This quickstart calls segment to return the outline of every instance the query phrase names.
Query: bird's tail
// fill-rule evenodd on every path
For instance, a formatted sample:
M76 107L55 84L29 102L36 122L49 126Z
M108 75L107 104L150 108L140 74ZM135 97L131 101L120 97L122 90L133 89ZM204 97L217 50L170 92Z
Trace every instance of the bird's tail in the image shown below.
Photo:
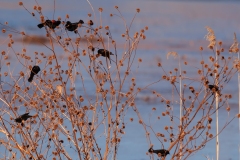
M28 81L28 82L32 82L34 76L35 75L31 73L29 78Z
M80 25L81 24L84 24L84 21L83 20L79 20Z
M44 26L41 22L41 24L36 25L40 28L42 28Z

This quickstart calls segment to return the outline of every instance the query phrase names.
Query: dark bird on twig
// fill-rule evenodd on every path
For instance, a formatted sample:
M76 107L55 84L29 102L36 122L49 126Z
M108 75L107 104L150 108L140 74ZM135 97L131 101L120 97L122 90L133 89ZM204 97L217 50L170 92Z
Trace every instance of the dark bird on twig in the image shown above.
M108 50L103 49L99 49L98 52L98 56L102 55L101 56L106 57L110 60L110 64L111 62L110 55L115 55L113 53L108 51Z
M30 76L28 80L28 82L32 82L34 75L38 74L39 70L40 72L40 67L38 66L33 66L33 68L31 70Z
M69 22L71 21L67 21L65 27L68 31L75 31L73 32L77 33L76 29L77 29L79 24L84 24L84 21L83 20L79 20L81 21L74 23Z
M170 154L168 150L163 149L155 150L152 148L151 148L147 151L150 153L155 153L160 156L162 157L166 157L168 153L169 154Z
M218 86L214 85L208 85L209 89L212 89L210 90L215 89L215 91L218 91L219 87L218 89Z
M44 25L48 26L50 29L54 29L61 24L61 21L49 20L47 20L43 23L41 23L37 25L40 29L41 28L45 26Z
M208 88L214 92L217 92L218 95L221 96L221 94L218 86L216 85L208 85Z
M24 120L25 121L29 118L33 117L30 115L28 114L30 113L26 113L22 115L15 119L15 122L20 123Z
M211 124L212 120L212 118L210 117L208 117L208 123Z
M88 25L93 26L91 25L95 25L94 24L92 20L89 20L88 23Z

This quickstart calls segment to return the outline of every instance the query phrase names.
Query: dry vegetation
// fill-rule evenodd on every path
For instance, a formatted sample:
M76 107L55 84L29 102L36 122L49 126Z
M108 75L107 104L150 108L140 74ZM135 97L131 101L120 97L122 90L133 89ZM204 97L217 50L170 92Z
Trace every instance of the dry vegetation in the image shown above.
M130 36L131 24L126 24L119 9L115 6L116 14L110 14L110 17L120 17L125 25L125 32L121 36L126 39L124 52L118 52L117 43L111 35L111 29L107 24L97 23L91 20L92 16L86 17L85 24L77 24L77 30L85 33L76 32L77 38L70 37L75 33L68 31L65 27L66 21L72 21L67 14L64 21L60 16L57 20L50 22L62 21L58 26L52 27L53 23L48 25L39 5L35 5L33 13L29 12L29 18L33 16L40 20L36 24L42 24L47 33L45 37L32 37L21 31L17 31L5 24L1 34L6 37L8 43L1 52L1 75L0 96L1 106L0 127L1 159L78 159L82 160L99 159L117 159L118 148L127 126L133 119L126 119L127 110L131 108L135 111L139 122L147 134L141 136L146 138L149 146L146 151L154 146L155 151L161 159L188 159L191 155L204 147L209 141L214 139L235 117L225 117L227 123L219 125L219 132L212 130L212 122L219 108L226 108L227 113L232 108L227 104L232 95L224 93L225 86L238 71L240 67L239 61L232 53L239 53L236 35L233 46L229 49L223 48L222 42L217 41L212 29L207 27L208 33L206 37L210 43L206 50L212 50L212 55L202 58L196 66L196 74L201 78L189 77L187 73L180 69L189 62L182 62L176 52L168 52L169 59L172 55L179 64L179 68L173 68L171 72L167 73L161 63L156 64L162 76L159 80L141 88L137 86L139 79L132 76L134 71L130 69L137 61L141 67L145 65L141 58L136 58L139 41L146 39L147 26ZM163 83L169 85L175 98L171 99L158 91L152 90L150 94L160 100L165 107L151 109L156 112L161 111L159 118L164 116L169 117L169 125L161 126L153 128L149 122L142 119L141 112L136 104L135 100L138 94L152 86L159 88ZM29 40L42 46L48 53L39 50L29 54L27 47L20 50L16 49L18 44L14 43L14 35L21 35L24 42ZM110 50L114 54L109 57L98 54L98 49ZM176 106L176 101L181 111L180 116L173 113L173 106ZM157 149L163 149L171 153L165 157L163 153ZM41 70L36 74L32 66L39 66ZM11 63L8 57L16 57L17 62ZM31 72L34 76L32 82L27 82ZM151 136L155 136L159 141L151 142ZM149 159L154 159L155 154L148 153ZM30 117L18 117L28 112ZM105 9L99 8L97 14L101 14ZM63 64L63 59L67 59L67 65ZM65 53L63 57L58 55L59 52ZM25 8L24 4L20 1L19 5ZM134 17L141 10L137 9ZM200 54L205 51L200 47ZM158 132L160 127L162 132ZM155 146L162 146L161 148Z

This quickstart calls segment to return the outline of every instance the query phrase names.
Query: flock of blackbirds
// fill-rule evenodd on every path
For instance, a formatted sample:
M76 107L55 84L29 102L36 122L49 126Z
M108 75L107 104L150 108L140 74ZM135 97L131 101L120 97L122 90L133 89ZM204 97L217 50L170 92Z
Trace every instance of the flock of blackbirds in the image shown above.
M50 29L54 29L61 24L61 21L49 20L47 20L43 23L41 23L37 25L39 28L43 28L45 26L49 27ZM77 33L77 29L79 25L84 24L84 22L83 20L79 20L78 22L73 23L69 21L66 22L65 27L68 31L75 31L73 32ZM28 82L32 82L35 74L36 76L40 71L41 70L39 66L35 65L36 66L33 66L31 70L30 77L28 78ZM99 49L97 55L100 56L107 57L111 63L110 55L114 55L113 53L105 49ZM24 113L26 114L21 115L15 119L15 122L23 124L22 122L28 120L26 119L33 117L28 113ZM89 23L89 25L93 25L94 24L92 20L90 20Z
M50 29L54 29L61 24L61 21L57 20L59 21L53 20L47 20L43 23L41 23L37 25L39 28L43 28L45 26L49 27ZM84 21L83 20L79 20L78 22L73 23L69 21L67 21L65 25L65 29L72 32L73 30L76 34L77 33L77 29L79 25L84 24ZM90 20L89 23L89 25L93 25L94 24L92 20Z
M73 23L69 21L67 21L65 25L65 29L72 32L73 31L75 32L73 33L78 33L77 29L79 25L85 24L83 20L79 20L78 22ZM37 25L39 28L43 28L45 26L49 27L50 29L54 29L61 24L61 21L49 20L47 20L43 23L41 23ZM98 56L99 56L107 57L109 60L111 64L111 62L110 55L114 55L113 53L105 49L99 49L98 52ZM88 24L91 25L93 25L94 24L92 20L89 20ZM31 78L30 81L31 83Z
M61 24L61 21L49 20L44 21L46 22L36 25L40 28L47 26L51 29L54 29ZM82 20L78 21L80 22L73 23L69 21L66 22L65 27L68 31L73 31L76 33L77 33L77 29L80 24L84 24L84 21ZM167 150L163 149L155 150L151 147L148 151L150 153L154 153L158 155L158 156L165 157L171 153ZM99 49L98 52L98 56L102 56L108 58L111 64L111 62L110 55L114 55L113 53L107 50L103 49ZM38 74L39 70L40 72L40 67L38 66L33 66L31 70L30 76L28 80L28 82L32 82L34 75ZM28 113L24 113L26 114L20 115L17 119L16 117L15 122L20 123L27 120L27 119L33 117ZM219 92L219 90L218 86L214 85L208 85L208 87L211 91L213 89L217 92ZM93 23L94 22L90 21L90 25L93 25Z

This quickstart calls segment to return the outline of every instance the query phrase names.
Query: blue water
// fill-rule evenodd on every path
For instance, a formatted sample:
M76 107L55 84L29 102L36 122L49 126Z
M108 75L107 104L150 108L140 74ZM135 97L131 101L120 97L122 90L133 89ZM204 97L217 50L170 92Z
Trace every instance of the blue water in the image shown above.
M135 0L131 1L125 0L115 0L111 1L103 0L93 0L91 2L96 12L100 6L105 10L102 14L103 20L103 26L109 25L113 35L117 42L118 46L118 52L120 53L124 50L123 46L124 42L120 35L125 31L122 20L116 16L110 18L109 13L119 14L113 7L118 6L127 23L130 24L135 12L136 8L140 8L141 12L137 14L130 32L132 36L135 31L139 31L146 26L150 28L145 34L147 38L139 44L137 54L137 58L142 58L147 67L137 68L138 64L135 64L136 74L139 79L139 86L144 86L160 78L163 74L154 66L160 60L169 72L171 68L178 67L177 61L172 59L166 61L166 54L170 51L176 51L182 57L186 56L191 65L198 65L200 56L199 47L204 46L204 56L210 55L211 53L206 46L208 44L204 38L207 32L205 28L207 25L213 29L218 40L222 40L225 48L230 47L233 41L233 36L234 32L240 37L240 5L239 1L196 1L192 2L188 1L142 1ZM145 135L143 128L138 122L136 114L132 109L129 109L126 115L126 121L133 117L134 121L126 126L126 133L123 137L119 148L118 157L119 160L143 160L151 159L146 154L149 147ZM3 23L7 21L8 25L18 30L23 31L30 35L45 35L45 29L38 29L39 18L34 18L23 8L18 5L18 1L14 0L1 0L0 5L0 22ZM50 19L60 17L64 20L66 14L69 14L71 20L73 21L93 19L99 25L99 14L97 11L95 17L87 1L81 0L60 0L56 1L56 8L54 14L53 5L53 1L46 0L42 0L38 2L42 6L44 15ZM155 130L163 133L164 122L169 121L169 117L162 117L161 112L165 110L165 105L159 104L159 100L144 101L143 99L151 97L150 92L153 89L166 94L167 97L171 97L171 87L160 84L149 88L151 89L138 95L136 103L143 118L147 123L150 115ZM238 147L239 143L238 130L238 122L236 118L220 135L220 160L234 160L238 159ZM215 140L212 140L201 150L188 159L193 160L198 160L207 159L203 156L208 156L212 159L216 159L215 152ZM237 82L235 76L232 83L227 85L225 92L230 93L234 92L233 98L230 102L231 110L230 117L233 117L238 112L237 105ZM47 49L39 45L24 44L20 42L16 49L19 50L24 47L31 53L39 50L48 53ZM23 0L23 2L26 8L33 12L34 1ZM220 110L221 124L227 121L227 114L224 108ZM0 51L5 49L6 42L4 40L5 36L1 32L0 37ZM155 148L161 148L161 144L151 135L151 140ZM187 71L191 74L195 73L195 69L186 67L182 69ZM86 79L86 85L89 86L89 91L94 91L88 79ZM178 115L179 109L176 103L173 111ZM81 92L81 85L77 83L76 88ZM86 17L89 12L93 15L91 18ZM152 107L156 107L158 111L152 112ZM161 121L156 120L158 115L161 115ZM169 147L169 142L166 142L165 148ZM15 38L19 38L18 34L14 34ZM0 25L1 29L5 27ZM214 125L212 131L215 131ZM59 51L59 55L63 54ZM170 155L166 159L170 159ZM71 36L76 36L72 33ZM62 64L65 64L63 59ZM12 61L17 60L13 58Z

